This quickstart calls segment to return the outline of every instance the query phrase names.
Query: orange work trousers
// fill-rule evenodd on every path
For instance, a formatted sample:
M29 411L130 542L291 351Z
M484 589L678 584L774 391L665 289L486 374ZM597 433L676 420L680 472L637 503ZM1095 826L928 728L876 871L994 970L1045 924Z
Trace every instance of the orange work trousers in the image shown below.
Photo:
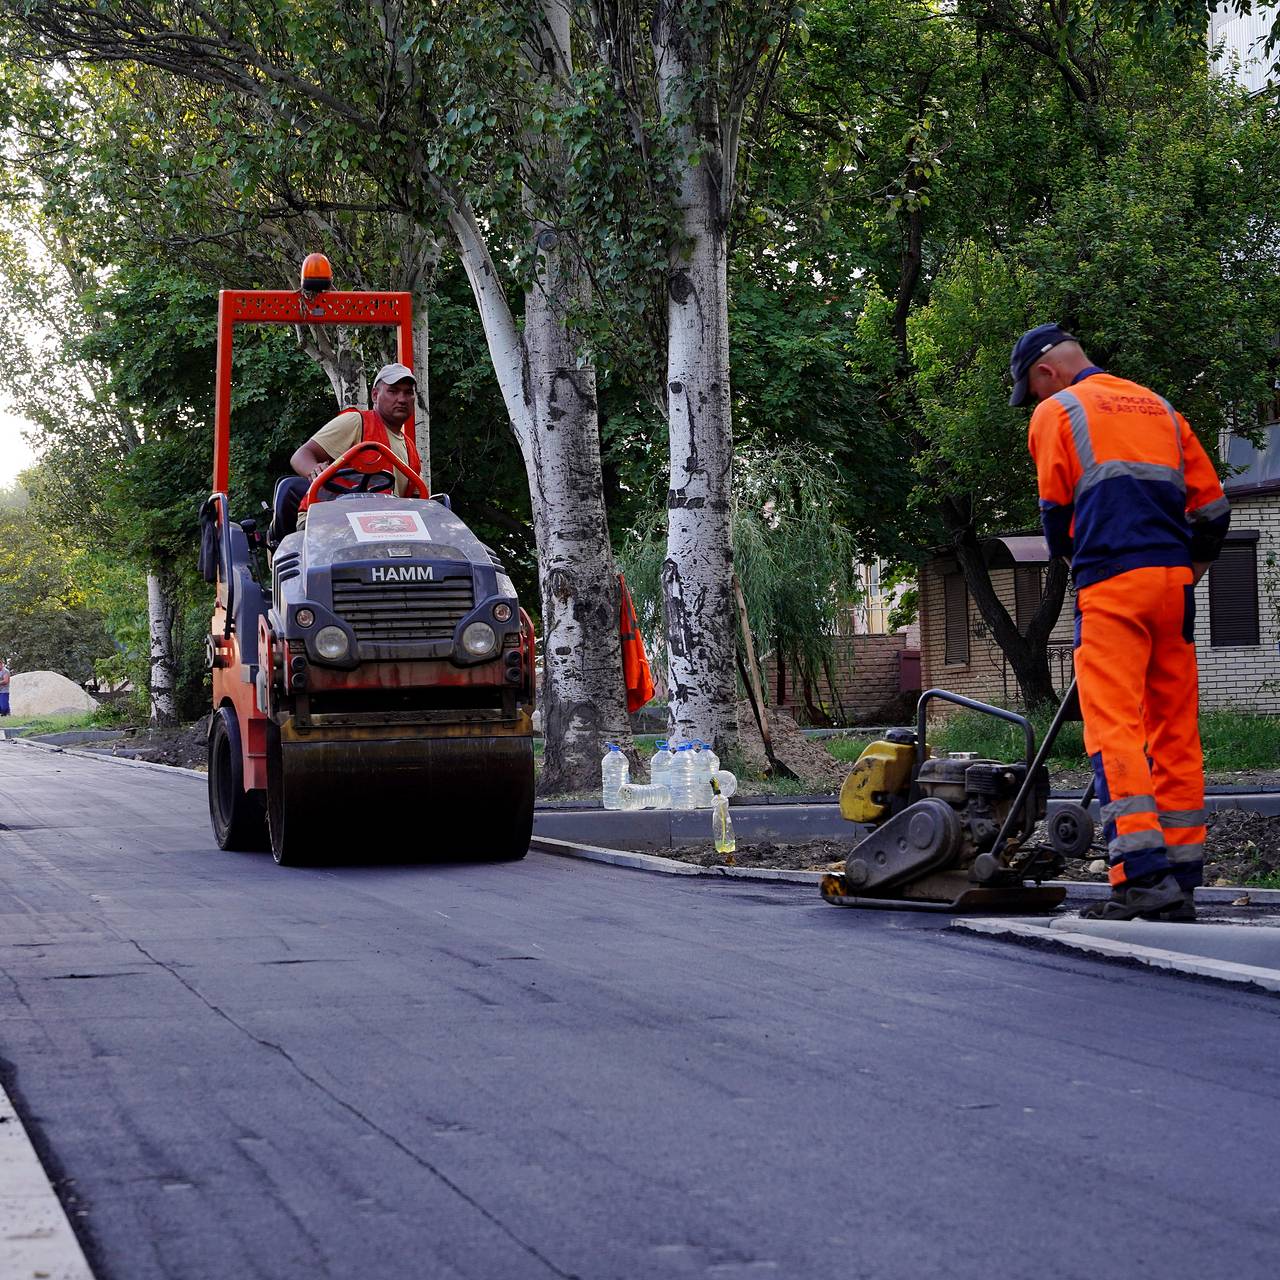
M1075 668L1084 723L1085 746L1092 762L1108 851L1109 879L1114 886L1150 873L1170 869L1185 889L1202 884L1205 831L1203 759L1198 727L1198 681L1194 639L1195 609L1191 569L1184 567L1145 567L1126 572L1080 588L1077 597Z

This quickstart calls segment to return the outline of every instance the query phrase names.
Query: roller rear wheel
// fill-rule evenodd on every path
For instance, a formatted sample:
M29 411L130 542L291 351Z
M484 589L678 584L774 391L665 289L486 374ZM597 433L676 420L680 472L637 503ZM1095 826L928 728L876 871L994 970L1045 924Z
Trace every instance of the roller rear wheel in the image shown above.
M208 737L208 796L211 821L218 846L224 850L261 851L269 846L266 814L261 792L245 790L243 783L243 761L240 729L235 711L229 707L220 707L212 715Z

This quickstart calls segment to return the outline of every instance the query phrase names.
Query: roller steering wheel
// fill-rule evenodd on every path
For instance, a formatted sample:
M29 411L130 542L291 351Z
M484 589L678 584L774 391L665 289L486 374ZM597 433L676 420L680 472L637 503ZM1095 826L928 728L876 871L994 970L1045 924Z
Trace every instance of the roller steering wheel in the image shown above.
M339 496L354 494L376 494L389 492L394 489L395 479L393 473L381 470L366 472L357 468L341 468L325 478L321 487L326 492Z

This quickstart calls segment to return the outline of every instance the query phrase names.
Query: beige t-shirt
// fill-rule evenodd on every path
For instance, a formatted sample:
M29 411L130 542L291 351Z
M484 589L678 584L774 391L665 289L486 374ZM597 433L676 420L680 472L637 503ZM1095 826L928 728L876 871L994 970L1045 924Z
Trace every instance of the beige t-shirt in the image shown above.
M312 437L312 441L330 457L336 459L362 439L362 419L359 411L352 410L341 413L329 421ZM386 425L389 444L393 452L407 466L411 466L403 433ZM395 492L397 496L406 496L408 480L401 472L395 471Z

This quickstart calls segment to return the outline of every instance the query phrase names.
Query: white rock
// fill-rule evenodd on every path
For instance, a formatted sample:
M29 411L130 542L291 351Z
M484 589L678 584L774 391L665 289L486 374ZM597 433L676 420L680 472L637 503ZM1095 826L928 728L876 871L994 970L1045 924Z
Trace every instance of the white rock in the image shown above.
M1106 874L1108 870L1108 863L1103 859L1094 859L1089 865L1087 869L1090 874Z
M72 680L58 673L50 671L35 671L13 674L10 685L11 713L15 718L37 716L79 713L95 710L100 704Z

